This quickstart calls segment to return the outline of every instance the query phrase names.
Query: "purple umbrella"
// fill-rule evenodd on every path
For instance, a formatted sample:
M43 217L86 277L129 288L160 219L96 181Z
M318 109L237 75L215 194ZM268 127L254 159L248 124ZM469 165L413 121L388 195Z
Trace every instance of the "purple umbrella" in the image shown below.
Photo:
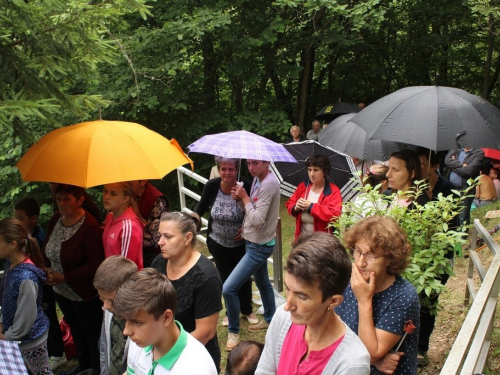
M203 137L188 146L190 152L198 152L227 158L244 159L250 159L274 162L284 162L297 163L294 157L287 151L283 145L274 142L268 139L250 132L242 130L243 131L234 131L203 136Z

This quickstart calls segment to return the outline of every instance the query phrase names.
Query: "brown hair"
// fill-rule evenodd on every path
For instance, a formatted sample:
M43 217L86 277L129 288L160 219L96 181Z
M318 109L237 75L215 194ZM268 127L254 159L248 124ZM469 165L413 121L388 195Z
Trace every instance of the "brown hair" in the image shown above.
M66 184L58 184L54 192L55 195L59 194L64 195L71 195L77 199L78 200L82 197L86 196L84 188L72 185Z
M343 293L349 282L351 276L352 266L347 251L337 238L325 232L303 233L292 244L292 250L286 260L285 271L289 274L294 276L302 282L311 285L317 284L322 293L323 303L329 297Z
M29 236L27 229L24 226L21 221L14 218L6 218L0 221L0 236L6 243L16 242L18 250L24 252L38 268L45 268L44 259L35 239Z
M196 243L196 237L201 228L201 219L199 215L194 212L190 214L183 212L170 212L162 215L160 221L161 222L173 222L177 224L177 229L184 235L190 232L194 235L190 243L191 246L194 247Z
M177 294L175 289L166 276L151 268L146 268L132 275L118 290L113 301L113 309L114 313L118 318L125 319L130 319L137 313L139 309L142 309L152 316L157 320L162 316L167 309L172 311L174 317L177 309Z
M326 177L327 174L328 175L331 169L331 165L329 160L326 156L322 155L312 155L307 158L305 162L306 167L318 167L322 170Z
M264 347L264 344L254 341L248 340L250 341L242 341L231 350L228 355L225 375L254 375L255 372Z
M386 271L390 274L398 274L405 270L408 264L411 251L411 246L403 229L399 226L395 220L389 217L377 216L372 216L363 219L358 222L345 233L343 240L345 246L351 249L351 254L356 243L362 239L366 241L375 255L383 256L389 263Z
M132 261L120 255L114 255L104 260L98 268L94 277L93 284L96 289L108 293L116 292L122 284L128 280L132 275L138 271L137 265Z

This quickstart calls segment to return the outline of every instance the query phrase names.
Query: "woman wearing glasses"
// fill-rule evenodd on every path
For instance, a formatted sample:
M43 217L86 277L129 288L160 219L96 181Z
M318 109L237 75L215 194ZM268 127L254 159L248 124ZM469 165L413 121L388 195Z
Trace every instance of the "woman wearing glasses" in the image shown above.
M373 216L361 220L344 234L344 244L349 248L354 259L350 283L344 293L344 301L335 309L338 315L360 338L370 353L372 366L372 374L386 373L403 374L417 374L417 352L420 305L415 287L407 281L402 279L400 274L408 264L410 253L410 245L403 230L392 218L378 216ZM407 336L399 349L398 344L404 333L403 328L409 319L417 328L413 333ZM390 354L397 349L399 356Z

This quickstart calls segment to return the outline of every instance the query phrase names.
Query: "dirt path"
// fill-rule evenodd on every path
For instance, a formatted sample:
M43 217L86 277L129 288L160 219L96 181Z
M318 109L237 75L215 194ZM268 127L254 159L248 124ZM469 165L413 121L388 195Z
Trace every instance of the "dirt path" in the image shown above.
M428 365L419 371L419 374L427 375L431 375L439 374L465 318L469 307L463 306L466 284L466 279L469 259L460 258L456 260L454 268L455 276L450 278L446 286L446 290L440 298L439 302L440 310L437 316L435 329L431 337L430 347L428 354L430 361ZM488 365L490 372L485 372L488 374L500 374L500 358L498 351L494 347L490 349L490 359ZM488 258L487 253L480 254L481 258ZM487 259L483 259L483 262L487 262Z

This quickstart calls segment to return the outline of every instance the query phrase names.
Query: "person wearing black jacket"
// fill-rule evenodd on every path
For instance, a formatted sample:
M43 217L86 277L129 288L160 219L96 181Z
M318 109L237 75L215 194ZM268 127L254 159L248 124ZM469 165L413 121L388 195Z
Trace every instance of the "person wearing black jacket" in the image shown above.
M445 159L445 164L449 171L448 178L458 190L464 190L468 187L467 180L471 178L476 178L479 174L484 158L484 152L478 148L464 148L456 150L450 150ZM475 194L475 188L467 194L471 197L464 198L464 208L460 214L460 218L463 224L470 224L470 210Z
M209 180L204 187L200 200L194 210L200 217L209 211L207 238L207 246L214 259L216 267L223 283L228 277L245 254L245 242L240 234L245 212L238 207L237 202L231 197L231 190L237 183L239 160L216 157L216 162L220 177ZM238 296L240 301L240 310L250 323L255 324L259 321L252 311L252 291L251 278L239 290ZM243 188L250 194L251 181L242 177ZM227 317L223 320L223 325L227 325Z

